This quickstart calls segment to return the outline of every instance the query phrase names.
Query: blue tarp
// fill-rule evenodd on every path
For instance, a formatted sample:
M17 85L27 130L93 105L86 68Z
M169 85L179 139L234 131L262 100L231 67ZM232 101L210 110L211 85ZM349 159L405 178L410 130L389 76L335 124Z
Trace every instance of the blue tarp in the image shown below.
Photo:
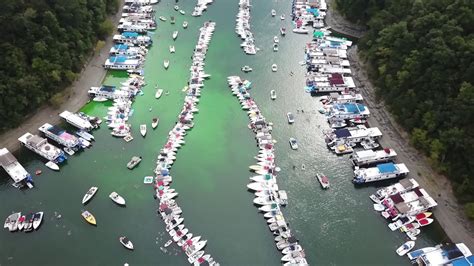
M396 171L397 170L394 164L392 163L383 163L385 164L381 164L377 165L377 169L378 168L380 173L392 173Z
M345 105L344 103L345 109L348 111L346 112L357 114L365 110L365 106L361 104L350 103L346 103Z
M126 50L128 49L128 45L122 44L118 44L114 46L115 49L122 50Z
M460 258L452 261L451 264L451 265L456 266L469 266L473 265L467 260L467 258L462 257L464 258Z
M127 38L135 38L139 36L138 33L134 32L123 32L122 35L123 36Z
M337 138L346 138L350 136L351 136L350 132L349 130L344 128L345 129L338 129L334 131L335 134Z
M315 8L309 8L305 10L311 13L315 16L318 16L319 14L319 10Z
M124 63L127 59L127 57L119 56L113 56L109 58L109 61L115 63Z

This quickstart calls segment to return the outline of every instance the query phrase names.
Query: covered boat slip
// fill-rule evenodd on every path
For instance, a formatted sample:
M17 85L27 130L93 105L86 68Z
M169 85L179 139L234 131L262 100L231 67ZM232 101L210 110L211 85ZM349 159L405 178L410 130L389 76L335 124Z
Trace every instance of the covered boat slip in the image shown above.
M91 123L85 119L76 114L70 112L66 110L60 114L60 117L64 119L70 124L80 129L84 130L89 131L93 128Z
M1 150L0 148L0 164L10 176L13 180L15 183L19 183L23 181L29 177L30 175L17 160L6 148L2 148Z

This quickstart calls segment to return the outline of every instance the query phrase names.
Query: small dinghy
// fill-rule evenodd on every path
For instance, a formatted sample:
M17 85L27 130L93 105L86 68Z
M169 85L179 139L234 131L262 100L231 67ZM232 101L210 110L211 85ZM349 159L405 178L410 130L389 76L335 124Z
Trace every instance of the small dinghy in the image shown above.
M123 236L122 236L118 238L120 239L119 240L122 245L126 248L130 250L133 250L134 248L133 244L127 237Z
M396 252L399 256L403 256L411 250L415 245L415 241L408 241L405 243L396 250Z
M82 204L85 204L92 199L92 198L96 193L98 189L98 187L91 187L84 196L82 200Z
M283 13L280 17L281 20L285 20L285 15Z
M170 21L171 24L174 24L175 23L175 19L174 16L171 16Z
M164 60L163 65L165 69L168 69L169 65L169 60Z
M184 21L182 25L182 27L186 29L188 26L188 22L186 21Z
M272 64L271 68L272 70L272 72L276 72L278 68L277 65L278 64Z
M44 165L46 166L52 170L57 171L59 171L59 166L55 163L51 161L48 162Z
M144 138L147 132L147 129L146 124L141 124L140 127L140 133Z
M153 118L152 121L152 129L154 129L158 126L159 122L159 118Z
M113 192L109 195L109 198L117 204L123 206L127 205L126 204L126 203L125 199L118 194L119 193Z
M272 17L276 16L276 12L273 8L271 11L271 15Z
M179 6L177 5L175 5L174 8L175 11L178 11L179 10Z

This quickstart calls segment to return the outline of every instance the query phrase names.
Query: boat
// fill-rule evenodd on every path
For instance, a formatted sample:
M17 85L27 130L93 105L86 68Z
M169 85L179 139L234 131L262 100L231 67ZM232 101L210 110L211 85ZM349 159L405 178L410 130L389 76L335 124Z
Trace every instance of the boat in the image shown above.
M172 16L170 18L170 23L173 24L175 23L175 18L176 17Z
M80 131L76 131L75 134L80 137L88 141L91 141L95 139L93 135L89 133L82 130L78 130Z
M294 138L290 138L289 141L290 145L293 150L297 150L298 148L297 140Z
M125 199L118 194L119 193L113 192L109 195L109 198L113 200L116 204L123 206L127 204L126 203Z
M177 40L176 39L178 36L178 31L174 31L172 35L173 40Z
M33 230L33 227L34 213L31 213L27 215L25 219L24 230L25 232L29 232ZM12 227L13 231L15 231L17 227L17 224L15 224L13 228Z
M403 256L409 252L415 245L415 241L411 241L413 240L409 241L408 241L401 246L396 250L396 252L399 256Z
M277 52L279 48L278 49L278 45L279 44L275 43L273 45L273 51L276 52Z
M122 138L127 142L129 142L133 140L133 137L130 135L128 135Z
M305 27L301 27L297 28L294 28L292 31L295 33L304 34L308 34L309 30Z
M418 224L423 227L424 226L426 226L430 224L435 220L430 218L429 218L425 218L423 219L417 220Z
M294 122L294 115L290 112L288 112L287 115L287 119L289 124L293 124Z
M140 133L144 138L147 132L147 129L146 124L141 124L140 127Z
M385 206L382 204L376 203L372 205L374 206L373 207L375 211L379 211L380 212L385 210Z
M87 211L83 211L81 214L83 217L89 224L96 225L96 220L94 216L89 212Z
M174 8L175 11L178 11L179 10L179 6L177 5L175 5Z
M415 216L416 221L417 220L420 220L425 219L431 216L433 214L430 212L423 212L425 213L420 213Z
M51 161L49 161L44 165L46 166L52 170L57 171L59 171L59 166L55 163Z
M182 27L186 29L188 26L188 22L186 21L184 21L182 25Z
M119 242L126 248L130 250L133 250L134 248L133 244L127 237L123 236L119 237Z
M34 214L33 219L33 228L34 230L38 229L41 224L43 219L43 214L45 213L41 212L38 212Z
M277 98L275 90L271 90L270 95L271 93L271 99L274 100Z
M280 17L281 20L285 20L285 15L283 13Z
M275 36L273 37L274 43L279 43L279 40L277 36Z
M156 93L155 94L155 98L158 99L160 98L163 92L163 89L157 89ZM166 66L165 68L167 68Z
M91 200L91 199L96 193L98 189L98 187L91 187L84 196L82 200L82 204L86 204L87 202Z
M272 64L271 68L273 72L276 72L277 70L277 64Z
M406 235L412 240L416 240L418 235L422 232L421 231L420 229L410 229L410 230L406 232Z
M324 189L330 188L329 187L330 185L329 180L326 175L319 173L317 173L316 176L319 182Z
M286 28L285 27L281 27L280 30L280 34L283 36L287 35L286 34Z
M75 151L72 149L68 147L64 147L63 150L65 153L71 156L75 154Z
M142 158L137 156L133 156L129 162L127 163L127 167L128 169L132 169L141 162Z
M19 219L18 217L17 227L19 231L23 230L23 229L26 224L26 217L27 216L23 215L22 216L21 215Z
M10 232L16 231L18 228L18 220L19 220L21 216L21 212L17 212L19 213L14 213L8 216L5 221L4 226L4 228L8 228Z
M413 261L415 260L422 255L436 250L439 248L437 247L426 247L424 248L423 248L409 252L407 255L410 260Z
M291 245L283 249L282 252L284 254L288 254L294 252L301 251L303 250L301 246L297 244L292 244L294 245Z
M166 21L167 20L164 16L160 16L159 19L162 21Z
M171 239L167 241L164 245L164 247L167 247L173 243L173 240Z
M179 10L179 13L183 15L184 15L187 13L183 10Z
M251 72L253 70L250 66L246 65L242 67L241 70L242 71L246 73Z
M169 49L170 53L175 53L175 46L171 45L170 44Z
M165 69L168 69L169 65L169 60L167 60L165 59L163 63Z
M273 8L271 11L271 13L272 17L276 16L276 12Z
M159 122L159 118L153 118L152 121L152 129L154 129L158 126Z

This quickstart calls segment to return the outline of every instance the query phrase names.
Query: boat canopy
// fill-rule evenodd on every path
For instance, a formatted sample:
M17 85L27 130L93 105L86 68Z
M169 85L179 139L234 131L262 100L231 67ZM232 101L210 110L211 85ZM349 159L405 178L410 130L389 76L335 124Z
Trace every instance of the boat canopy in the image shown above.
M322 38L324 37L324 33L321 31L316 30L316 31L313 32L313 37L316 38Z
M351 136L351 134L349 130L345 128L341 129L338 129L334 131L335 134L337 138L346 138Z
M140 35L136 32L123 32L122 35L123 37L130 38L135 38L139 36Z
M385 164L381 164L377 165L377 167L380 173L392 173L397 171L397 169L393 163L383 163Z
M457 259L452 261L451 264L453 266L470 266L474 265L474 256L472 255L468 257L457 258L459 259Z

